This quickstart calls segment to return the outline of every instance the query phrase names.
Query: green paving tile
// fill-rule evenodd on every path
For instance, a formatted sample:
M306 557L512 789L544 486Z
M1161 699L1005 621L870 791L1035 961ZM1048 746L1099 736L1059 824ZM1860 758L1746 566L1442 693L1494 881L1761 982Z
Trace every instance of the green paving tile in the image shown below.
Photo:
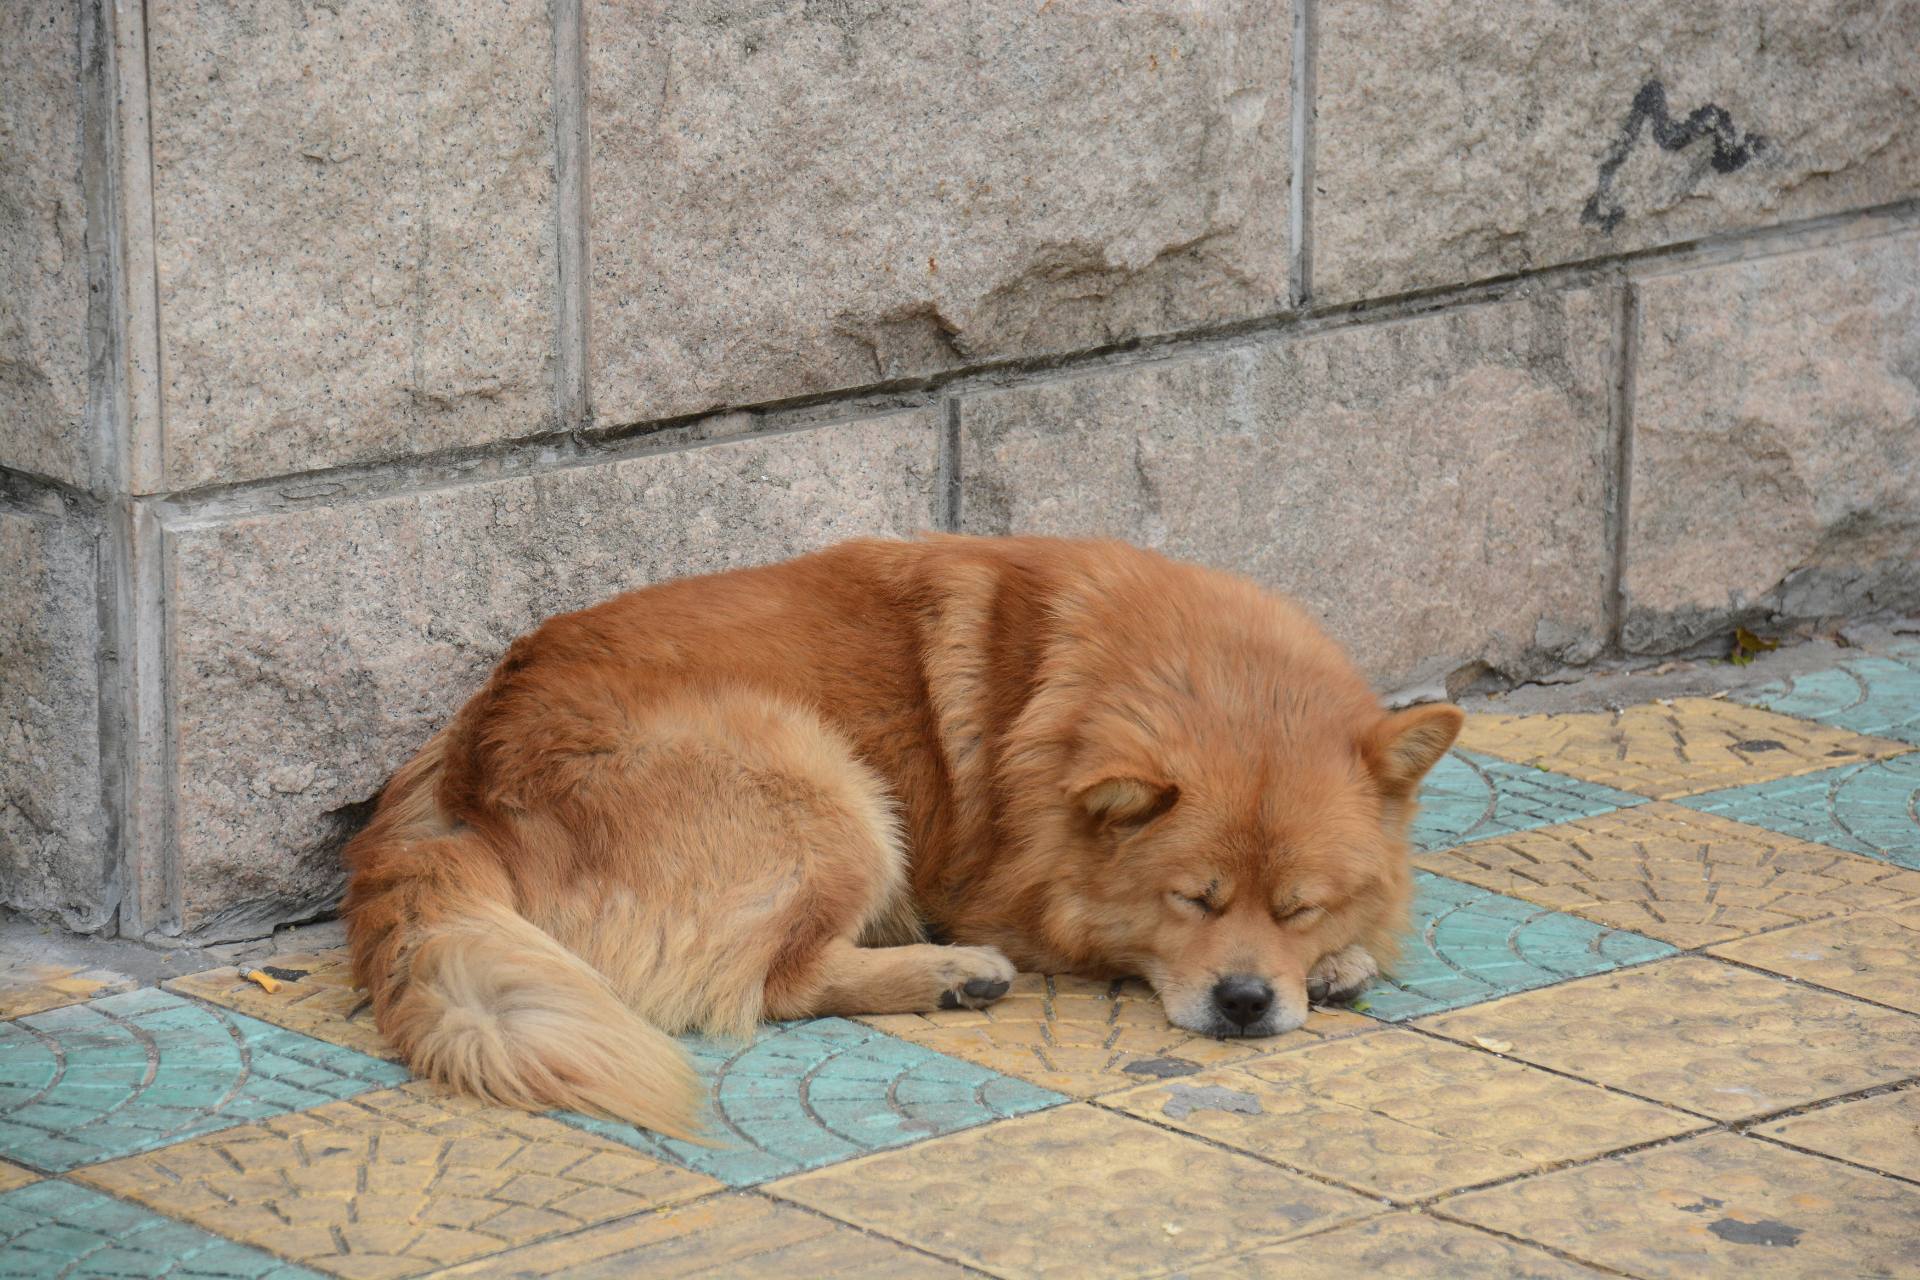
M1364 1012L1379 1019L1396 1022L1672 954L1670 944L1606 926L1425 872L1415 871L1414 932L1394 973L1363 995Z
M1920 645L1904 645L1893 650L1893 656L1866 656L1845 660L1831 668L1803 676L1789 677L1738 695L1742 701L1787 715L1814 720L1862 734L1920 744Z
M320 1280L317 1273L87 1188L62 1181L45 1181L0 1195L0 1277L75 1280L145 1277L172 1280Z
M320 1104L409 1079L405 1068L155 988L46 1011L0 1025L0 1156L55 1172L135 1153L226 1127Z
M1798 838L1920 870L1920 752L1870 762L1849 764L1814 773L1684 798L1675 803Z
M1531 766L1502 761L1479 753L1455 750L1444 757L1423 782L1412 834L1416 847L1425 850L1444 849L1478 839L1575 820L1647 802L1647 798Z
M724 1145L716 1149L704 1148L622 1125L561 1113L557 1117L739 1187L1062 1103L1063 1095L842 1018L764 1026L749 1044L727 1044L692 1036L682 1039L711 1088L709 1134Z

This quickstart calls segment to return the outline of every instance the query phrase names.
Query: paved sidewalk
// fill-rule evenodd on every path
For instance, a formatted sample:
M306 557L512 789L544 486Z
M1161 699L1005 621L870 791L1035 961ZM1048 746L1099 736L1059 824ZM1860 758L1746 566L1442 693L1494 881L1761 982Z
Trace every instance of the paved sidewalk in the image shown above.
M15 967L0 1006L0 1276L965 1276L1915 1276L1920 1265L1920 644L1904 641L1730 697L1682 697L1610 711L1474 716L1459 748L1430 779L1419 824L1418 933L1393 981L1277 1040L1219 1043L1171 1028L1143 987L1031 976L991 1010L769 1026L750 1045L695 1042L722 1145L706 1149L571 1115L529 1116L442 1097L390 1060L347 983L338 949L272 955L285 980L271 993L228 966L150 986L103 969Z

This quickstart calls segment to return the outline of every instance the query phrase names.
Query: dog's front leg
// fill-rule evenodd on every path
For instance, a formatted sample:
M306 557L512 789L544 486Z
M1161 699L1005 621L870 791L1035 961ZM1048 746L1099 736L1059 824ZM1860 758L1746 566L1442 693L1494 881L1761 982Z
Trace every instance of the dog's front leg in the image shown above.
M1370 986L1379 976L1380 969L1373 956L1361 945L1355 944L1324 957L1314 965L1307 975L1307 994L1311 1004L1347 1004Z

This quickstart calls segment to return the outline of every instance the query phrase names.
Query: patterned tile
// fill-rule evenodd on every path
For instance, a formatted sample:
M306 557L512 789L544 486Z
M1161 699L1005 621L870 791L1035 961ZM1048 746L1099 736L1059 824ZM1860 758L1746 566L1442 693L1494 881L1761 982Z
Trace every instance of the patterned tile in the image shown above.
M1053 1105L1065 1099L1028 1083L890 1036L855 1022L831 1017L811 1022L768 1025L747 1045L684 1038L698 1069L712 1083L707 1133L721 1146L702 1147L628 1126L575 1115L560 1118L739 1187Z
M1594 815L1645 802L1645 797L1559 774L1545 768L1511 763L1487 755L1457 750L1444 757L1423 782L1412 834L1417 849L1442 848L1494 835L1505 834Z
M693 1276L746 1280L959 1280L973 1273L850 1227L758 1195L714 1195L693 1203L597 1227L547 1242L528 1246L444 1272L441 1276L502 1280L556 1276L610 1280L643 1276L651 1280L684 1280Z
M396 1054L374 1027L370 1006L362 1007L364 995L353 986L346 947L314 952L276 955L266 962L281 970L305 973L300 979L280 982L277 991L270 992L243 976L243 969L229 966L179 978L164 984L168 989L209 1001L287 1028L377 1057L396 1058Z
M1920 752L1880 761L1845 765L1780 781L1706 793L1679 801L1688 807L1799 838L1869 856L1920 871Z
M1585 1280L1605 1273L1558 1258L1534 1247L1502 1239L1473 1228L1415 1213L1399 1212L1194 1269L1183 1274L1189 1280L1377 1280L1431 1280L1435 1277L1499 1277L1503 1280Z
M1762 935L1712 948L1710 953L1920 1014L1920 901L1878 911L1869 911Z
M1885 906L1920 894L1920 874L1674 804L1657 803L1415 857L1416 866L1448 877L1686 947L1703 946L1852 909Z
M147 1204L230 1238L272 1250L318 1270L358 1279L409 1276L708 1193L720 1184L551 1119L441 1095L422 1082L226 1130L145 1154L89 1168L76 1176L115 1194Z
M1797 718L1813 720L1857 733L1920 745L1920 646L1912 647L1908 662L1875 655L1849 659L1828 670L1784 679L1735 696L1745 702Z
M1464 748L1659 799L1665 799L1773 779L1909 750L1903 743L1867 737L1720 699L1677 699L1668 704L1646 704L1612 712L1500 717L1470 716L1460 742Z
M1391 1200L1408 1201L1699 1129L1704 1121L1484 1053L1403 1030L1321 1044L1117 1095L1103 1103Z
M1158 1274L1377 1212L1372 1201L1096 1107L1075 1105L786 1180L768 1190L853 1224L1000 1275L1096 1277Z
M320 1280L316 1273L72 1183L48 1181L0 1195L0 1277L40 1280L51 1277L81 1280L136 1277L178 1280Z
M0 1026L0 1154L54 1172L148 1149L263 1117L326 1102L407 1079L405 1069L245 1017L151 988L39 1013Z
M1920 1069L1920 1019L1698 957L1681 958L1586 979L1423 1020L1423 1027L1469 1045L1485 1039L1509 1044L1508 1056L1726 1121L1744 1119L1904 1079Z
M1671 954L1674 949L1666 943L1594 924L1588 921L1426 872L1415 871L1414 934L1406 942L1396 969L1365 994L1366 1013L1386 1021L1400 1021Z
M1811 1151L1875 1168L1920 1183L1920 1089L1910 1089L1847 1102L1755 1128L1754 1132Z
M0 1192L8 1191L38 1181L42 1175L8 1162L0 1161Z
M1856 1277L1913 1275L1914 1241L1920 1238L1920 1188L1751 1139L1723 1133L1605 1160L1445 1201L1438 1210L1441 1214L1558 1248L1576 1257L1638 1276L1679 1280L1751 1280L1755 1276Z
M0 973L0 1019L10 1019L129 990L137 985L133 979L110 970L66 965L8 964Z
M1112 982L1021 974L1008 995L986 1009L869 1017L861 1020L898 1037L1076 1097L1088 1097L1137 1085L1144 1080L1177 1076L1322 1038L1373 1029L1374 1022L1343 1010L1315 1011L1304 1028L1277 1038L1218 1040L1172 1026L1150 987L1139 981Z

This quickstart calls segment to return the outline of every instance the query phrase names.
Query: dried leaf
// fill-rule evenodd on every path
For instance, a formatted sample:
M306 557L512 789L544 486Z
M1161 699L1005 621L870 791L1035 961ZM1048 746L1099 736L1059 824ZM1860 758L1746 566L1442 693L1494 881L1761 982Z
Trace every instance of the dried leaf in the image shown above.
M1475 1042L1489 1051L1502 1054L1510 1052L1514 1046L1509 1042L1493 1038L1476 1036Z

